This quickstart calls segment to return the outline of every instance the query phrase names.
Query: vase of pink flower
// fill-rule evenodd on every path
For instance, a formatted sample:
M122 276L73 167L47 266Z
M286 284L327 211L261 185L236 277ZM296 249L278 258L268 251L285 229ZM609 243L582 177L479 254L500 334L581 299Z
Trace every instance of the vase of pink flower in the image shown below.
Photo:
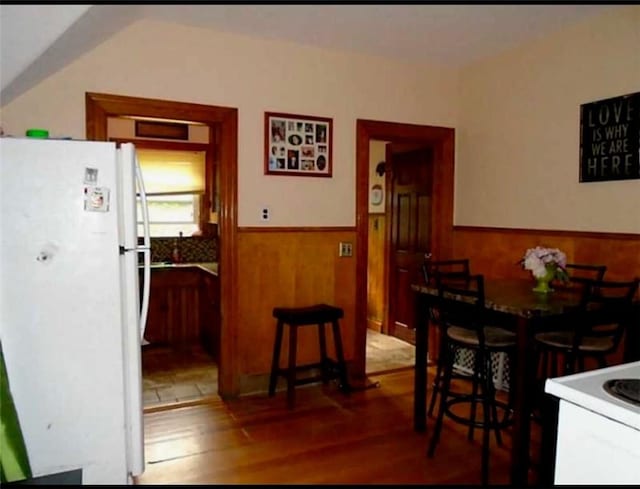
M520 262L524 269L529 270L536 281L536 285L532 290L540 293L548 293L554 290L550 285L554 279L565 281L569 279L566 269L566 254L557 248L553 248L537 246L536 247L527 249L523 257Z

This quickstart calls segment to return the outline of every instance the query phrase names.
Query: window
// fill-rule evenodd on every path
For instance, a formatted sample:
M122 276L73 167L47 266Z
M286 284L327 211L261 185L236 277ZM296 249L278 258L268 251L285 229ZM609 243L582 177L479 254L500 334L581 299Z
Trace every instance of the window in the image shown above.
M199 230L198 221L198 212L200 199L198 195L190 194L178 195L148 196L147 202L148 206L150 225L150 236L157 237L172 237L177 236L181 233L185 236L190 236L195 232ZM142 213L140 202L138 202L138 234L142 235L143 232L141 219Z
M184 236L190 236L200 230L200 215L201 201L205 191L205 165L206 155L204 151L168 150L157 149L137 148L137 155L141 167L146 190L150 224L150 236L155 237L169 237L178 236L181 231ZM138 232L142 234L141 208L138 202Z

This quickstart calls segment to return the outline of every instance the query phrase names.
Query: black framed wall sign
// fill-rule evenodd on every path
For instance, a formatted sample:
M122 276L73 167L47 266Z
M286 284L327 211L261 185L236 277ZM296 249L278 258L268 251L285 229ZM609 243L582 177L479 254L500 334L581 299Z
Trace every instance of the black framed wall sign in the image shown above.
M619 180L640 179L640 91L631 94L605 99L581 105L580 110L580 182L593 182Z

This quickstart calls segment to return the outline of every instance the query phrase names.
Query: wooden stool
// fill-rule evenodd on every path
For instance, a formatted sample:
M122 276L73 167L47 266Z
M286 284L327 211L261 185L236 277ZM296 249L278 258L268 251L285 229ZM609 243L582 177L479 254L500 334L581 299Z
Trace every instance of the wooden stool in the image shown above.
M341 390L345 393L351 392L347 377L346 364L344 358L339 323L339 319L343 317L343 309L325 304L318 304L309 307L291 308L285 308L277 307L273 309L273 315L277 320L276 331L269 385L269 397L274 395L279 374L287 379L287 398L289 409L295 405L295 386L322 380L325 384L332 379L339 379ZM320 351L320 362L296 366L297 334L298 326L317 325ZM289 325L289 351L287 368L280 368L279 364L284 325ZM328 358L326 349L325 330L325 323L331 323L337 359L335 360ZM315 368L320 368L321 375L302 378L296 378L297 372Z

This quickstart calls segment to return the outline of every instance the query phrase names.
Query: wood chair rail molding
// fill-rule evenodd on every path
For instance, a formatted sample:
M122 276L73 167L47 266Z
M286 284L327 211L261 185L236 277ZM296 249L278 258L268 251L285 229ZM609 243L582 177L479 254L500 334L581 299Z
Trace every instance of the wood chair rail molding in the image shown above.
M209 137L211 153L215 155L217 165L219 169L219 187L220 209L218 219L220 232L219 255L220 266L225 270L220 277L220 294L222 323L221 328L219 370L219 394L225 397L235 397L239 392L239 374L236 363L237 353L236 349L237 339L228 326L237 322L237 295L233 293L233 288L237 282L235 275L237 269L236 242L237 212L237 157L238 135L238 108L226 107L98 93L86 92L85 97L86 123L86 136L88 140L106 141L108 137L107 130L108 117L131 116L149 117L177 121L204 123L209 126Z

